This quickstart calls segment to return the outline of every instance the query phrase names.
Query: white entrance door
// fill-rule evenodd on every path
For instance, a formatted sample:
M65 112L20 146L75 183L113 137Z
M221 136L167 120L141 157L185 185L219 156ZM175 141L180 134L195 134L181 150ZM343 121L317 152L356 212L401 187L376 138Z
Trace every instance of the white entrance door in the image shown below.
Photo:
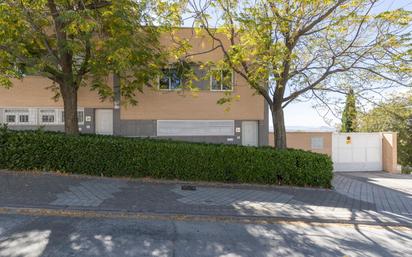
M332 157L334 164L334 171L382 171L382 137L381 133L337 133L333 134L332 143Z
M243 121L242 124L242 145L251 146L258 146L258 125L257 121Z
M95 124L96 134L109 135L113 135L113 110L107 109L97 109L95 113L96 117L95 118Z

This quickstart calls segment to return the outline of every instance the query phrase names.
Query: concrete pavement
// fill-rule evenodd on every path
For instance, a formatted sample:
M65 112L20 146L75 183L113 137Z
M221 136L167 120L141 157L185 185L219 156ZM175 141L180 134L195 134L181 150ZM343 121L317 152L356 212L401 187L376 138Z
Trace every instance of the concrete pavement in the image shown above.
M289 223L263 224L245 224L239 223L138 219L88 218L49 216L0 215L0 257L28 257L111 256L151 256L164 257L168 256L183 257L206 257L210 256L233 257L310 256L412 256L412 230L408 228L355 225Z
M175 182L161 182L140 180L114 179L44 173L0 171L0 207L23 208L35 208L69 210L81 210L157 214L175 214L228 217L261 218L274 218L278 219L373 224L400 225L412 226L412 199L409 187L412 181L411 176L380 173L342 173L336 174L333 182L334 190L310 189L287 187L244 185L228 185L204 183L197 183L197 191L184 191L179 187L185 183Z

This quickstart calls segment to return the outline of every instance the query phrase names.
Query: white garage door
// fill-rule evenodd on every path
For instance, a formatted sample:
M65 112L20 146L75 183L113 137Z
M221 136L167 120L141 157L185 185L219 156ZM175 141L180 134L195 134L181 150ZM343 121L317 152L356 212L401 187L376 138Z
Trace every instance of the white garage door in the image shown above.
M332 147L332 157L334 164L334 171L382 171L382 133L337 133L333 134Z

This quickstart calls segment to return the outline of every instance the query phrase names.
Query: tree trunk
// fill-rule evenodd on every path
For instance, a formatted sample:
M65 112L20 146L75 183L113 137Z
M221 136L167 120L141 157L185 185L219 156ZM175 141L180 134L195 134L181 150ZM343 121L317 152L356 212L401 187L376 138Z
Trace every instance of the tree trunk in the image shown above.
M277 107L272 108L272 119L274 132L274 144L276 149L286 149L287 147L286 132L284 120L284 115L283 110L281 106Z
M69 135L78 135L79 133L78 119L77 112L77 88L69 83L60 86L62 97L64 104L64 121L65 133Z

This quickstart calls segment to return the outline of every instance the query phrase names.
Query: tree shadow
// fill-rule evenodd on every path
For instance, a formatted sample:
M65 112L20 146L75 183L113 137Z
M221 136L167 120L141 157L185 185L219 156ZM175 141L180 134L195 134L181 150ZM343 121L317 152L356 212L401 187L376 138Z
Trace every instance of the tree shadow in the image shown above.
M391 228L371 228L360 225L342 225L334 226L318 224L267 224L263 225L220 222L196 222L160 220L111 219L55 217L42 217L28 220L4 231L0 236L0 257L79 256L200 256L247 256L256 257L279 256L372 256L405 256L412 254L412 250L407 246L411 243L410 231L399 230ZM20 216L9 215L9 219L19 219Z
M407 174L396 174L384 172L345 172L343 173L338 171L337 175L349 178L366 183L394 192L398 193L406 197L412 198L412 184L408 182L412 182L412 176Z

